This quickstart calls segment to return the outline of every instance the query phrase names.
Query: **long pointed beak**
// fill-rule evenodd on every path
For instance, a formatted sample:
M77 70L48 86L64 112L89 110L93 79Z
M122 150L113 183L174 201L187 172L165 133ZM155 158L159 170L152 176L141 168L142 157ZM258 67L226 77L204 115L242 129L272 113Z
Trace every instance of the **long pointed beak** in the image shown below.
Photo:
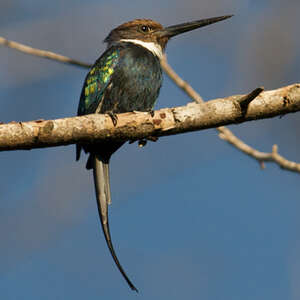
M233 16L234 15L225 15L227 16L223 16L205 19L180 24L167 27L164 28L155 32L155 34L159 36L160 37L165 37L170 38L179 34L196 29L202 27L221 21L225 20Z

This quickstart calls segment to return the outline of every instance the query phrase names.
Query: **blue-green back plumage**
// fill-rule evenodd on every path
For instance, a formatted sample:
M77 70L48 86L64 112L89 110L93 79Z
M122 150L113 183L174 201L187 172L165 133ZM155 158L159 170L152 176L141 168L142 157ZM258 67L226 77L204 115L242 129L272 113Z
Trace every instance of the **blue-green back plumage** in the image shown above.
M86 78L82 91L78 111L78 115L94 113L105 113L110 112L115 113L119 113L137 110L140 111L146 111L152 109L158 96L162 81L162 74L159 59L146 49L140 46L129 43L122 43L111 47L99 58L91 69Z
M85 80L80 99L78 110L78 115L81 115L95 113L96 110L103 97L105 90L110 82L113 73L115 68L119 61L120 54L119 50L114 48L110 48L98 59L87 75Z

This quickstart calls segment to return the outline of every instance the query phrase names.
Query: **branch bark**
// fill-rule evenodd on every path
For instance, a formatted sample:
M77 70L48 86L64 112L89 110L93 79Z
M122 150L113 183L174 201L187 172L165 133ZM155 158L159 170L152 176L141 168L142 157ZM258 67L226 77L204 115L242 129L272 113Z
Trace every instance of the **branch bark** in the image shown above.
M14 122L0 125L0 151L9 150L28 149L66 145L76 143L94 143L101 140L105 140L109 141L114 140L137 140L149 137L157 137L170 135L216 127L229 124L235 124L258 119L269 118L282 115L300 110L300 84L295 84L275 90L263 92L249 104L246 114L239 103L246 95L236 95L221 99L216 99L200 104L190 103L186 106L162 109L156 112L153 118L150 113L137 112L127 113L118 115L118 124L114 126L109 116L97 114L61 119L42 121L42 120L26 122Z

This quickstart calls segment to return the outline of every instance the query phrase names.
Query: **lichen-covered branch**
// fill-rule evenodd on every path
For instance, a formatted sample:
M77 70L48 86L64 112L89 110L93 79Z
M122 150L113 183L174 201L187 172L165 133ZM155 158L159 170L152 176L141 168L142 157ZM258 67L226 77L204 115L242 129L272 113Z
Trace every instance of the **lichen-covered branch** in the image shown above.
M245 95L238 95L225 98L212 100L201 104L190 103L186 106L171 108L167 108L156 111L153 118L150 113L137 112L127 113L118 115L118 122L116 126L113 125L110 116L94 114L84 116L45 121L15 122L0 125L0 151L6 150L29 149L65 145L76 143L94 143L98 140L137 140L149 137L157 137L170 135L216 127L228 124L234 124L252 120L268 118L298 111L300 110L300 84L295 84L275 90L263 92L249 104L246 114L242 110L239 101Z

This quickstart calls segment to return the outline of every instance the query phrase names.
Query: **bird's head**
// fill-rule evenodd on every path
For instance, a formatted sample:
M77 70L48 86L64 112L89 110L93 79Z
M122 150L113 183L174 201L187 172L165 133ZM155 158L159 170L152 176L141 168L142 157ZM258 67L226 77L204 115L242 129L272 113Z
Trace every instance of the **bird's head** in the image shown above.
M179 34L215 23L226 19L232 17L232 15L223 16L195 21L180 24L166 27L164 27L159 23L149 19L138 19L131 21L125 23L117 27L111 31L104 41L110 45L123 42L129 42L137 44L143 46L152 52L159 57L161 57L164 50L169 39Z

